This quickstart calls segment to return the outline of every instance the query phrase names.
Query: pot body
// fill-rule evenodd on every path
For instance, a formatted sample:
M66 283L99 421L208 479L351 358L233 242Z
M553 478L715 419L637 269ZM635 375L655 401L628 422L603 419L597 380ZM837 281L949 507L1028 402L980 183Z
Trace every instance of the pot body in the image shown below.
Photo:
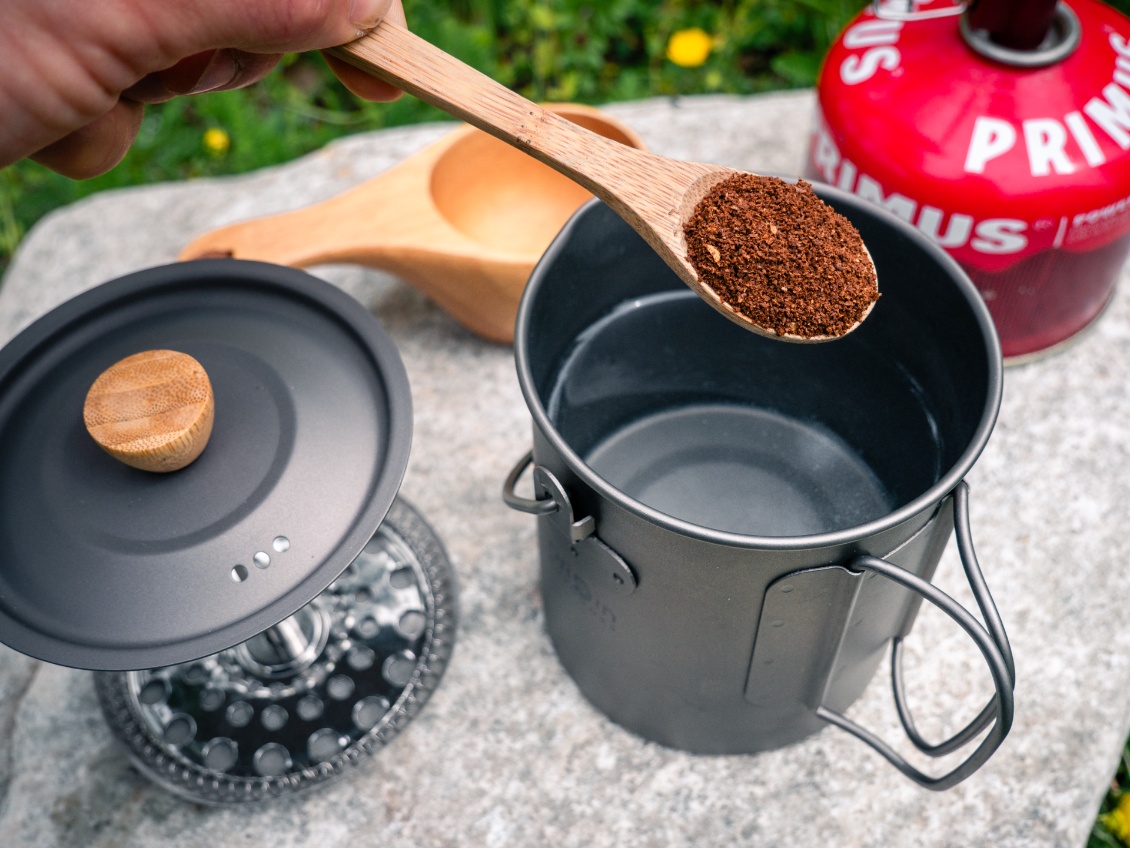
M885 559L929 580L952 530L951 503L933 513L916 533L912 522L892 535L911 534L894 552L878 539L861 540L856 545L789 552L759 550L710 543L661 528L608 502L566 472L567 466L544 439L534 438L538 466L561 468L574 503L594 500L598 505L600 542L621 556L639 583L629 596L614 582L594 554L573 548L551 521L539 521L540 584L548 631L558 657L587 699L613 721L643 737L677 749L710 754L753 753L793 743L823 728L815 709L823 705L841 712L857 699L873 676L893 635L909 630L918 606L914 595L886 581L854 574L840 566L861 551L883 551Z
M817 86L819 115L805 173L881 206L919 229L956 258L977 286L993 315L1006 359L1016 361L1048 351L1072 338L1096 319L1110 299L1130 244L1130 21L1099 0L1069 0L1058 5L1056 21L1043 48L1034 51L1004 50L971 27L968 16L897 20L880 17L869 7L847 26L826 55ZM950 4L940 1L915 4L916 14L928 14Z
M950 494L979 454L994 423L1000 396L1000 356L990 317L969 281L942 251L886 213L834 189L816 190L859 228L876 261L883 296L866 323L843 340L822 345L789 345L749 334L702 304L619 218L597 202L585 207L558 238L532 276L519 315L516 345L520 383L534 419L534 484L537 497L558 507L538 520L541 582L548 632L562 662L588 699L617 723L661 744L702 753L755 752L791 743L823 727L817 708L843 710L863 692L889 640L910 630L919 597L894 584L844 567L860 554L883 557L929 580L953 526Z

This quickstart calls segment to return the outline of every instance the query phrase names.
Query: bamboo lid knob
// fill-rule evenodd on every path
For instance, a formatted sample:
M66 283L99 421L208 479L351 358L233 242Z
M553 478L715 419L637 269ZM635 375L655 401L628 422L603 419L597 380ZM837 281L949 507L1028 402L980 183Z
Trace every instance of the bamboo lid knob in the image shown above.
M214 399L211 384L203 367L190 355L168 350L150 350L127 357L108 368L94 381L86 396L83 413L86 429L102 449L127 465L147 471L170 472L186 467L199 456L211 435L214 416Z

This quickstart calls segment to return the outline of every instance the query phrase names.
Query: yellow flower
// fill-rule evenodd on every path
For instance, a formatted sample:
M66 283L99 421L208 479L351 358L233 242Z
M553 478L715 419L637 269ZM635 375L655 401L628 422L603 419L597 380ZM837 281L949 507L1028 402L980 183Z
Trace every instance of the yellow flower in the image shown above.
M202 139L203 146L210 153L215 156L221 156L227 152L231 145L231 140L227 132L219 128L210 128L204 132Z
M672 62L683 67L698 67L705 63L714 45L714 38L700 28L696 27L677 31L671 35L667 47L666 56Z
M1100 817L1103 824L1114 835L1124 843L1130 843L1130 793L1125 793L1119 799L1117 806L1110 812Z

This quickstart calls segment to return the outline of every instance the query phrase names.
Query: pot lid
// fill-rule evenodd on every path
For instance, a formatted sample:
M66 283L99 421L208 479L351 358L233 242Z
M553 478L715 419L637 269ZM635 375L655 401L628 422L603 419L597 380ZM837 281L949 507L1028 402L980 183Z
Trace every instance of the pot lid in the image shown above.
M395 346L368 310L340 290L301 271L243 260L202 260L140 271L84 293L36 321L0 351L0 640L26 654L58 664L104 670L140 669L185 662L243 642L298 610L331 583L354 559L379 526L396 495L408 460L411 435L411 401L407 377ZM90 385L105 369L127 356L153 348L184 352L201 363L212 384L216 411L211 439L199 459L179 471L161 475L128 467L102 451L83 426L83 403Z

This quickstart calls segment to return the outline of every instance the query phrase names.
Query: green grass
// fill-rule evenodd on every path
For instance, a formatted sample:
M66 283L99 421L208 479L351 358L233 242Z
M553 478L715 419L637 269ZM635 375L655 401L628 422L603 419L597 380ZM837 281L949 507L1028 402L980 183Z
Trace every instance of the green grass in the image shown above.
M1126 848L1130 843L1130 816L1124 823L1120 814L1111 815L1118 807L1120 798L1130 790L1130 740L1124 749L1115 773L1112 777L1110 787L1100 806L1099 813L1087 843L1087 848ZM1125 811L1130 814L1130 808Z

